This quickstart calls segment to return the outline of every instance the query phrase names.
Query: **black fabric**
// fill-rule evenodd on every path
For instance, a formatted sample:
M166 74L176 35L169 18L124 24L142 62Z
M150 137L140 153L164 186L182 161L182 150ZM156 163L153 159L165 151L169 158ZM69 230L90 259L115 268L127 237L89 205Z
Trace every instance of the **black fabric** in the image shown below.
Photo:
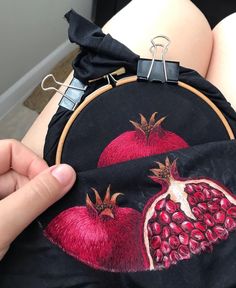
M204 143L229 139L225 128L214 111L203 101L200 98L186 90L174 85L155 83L135 82L118 87L107 92L92 101L78 116L71 127L64 143L62 161L71 164L78 171L82 171L97 167L99 156L108 144L119 135L125 132L134 130L129 120L139 122L140 118L139 113L148 118L155 112L158 112L157 119L167 116L162 125L164 129L174 132L181 137L191 146ZM186 123L192 123L187 126Z
M182 126L182 132L187 136L186 140L193 144L198 144L202 141L206 142L227 139L224 129L218 118L211 108L196 96L192 95L191 100L188 97L191 93L170 85L164 88L163 84L152 84L148 86L143 83L134 83L126 86L128 90L125 94L119 92L125 89L120 87L102 96L101 98L105 97L107 102L103 105L104 100L98 98L97 103L100 102L101 111L96 108L91 112L94 119L98 119L98 123L93 127L93 131L88 129L87 121L90 121L90 116L85 112L88 118L83 118L84 112L80 115L71 129L70 137L66 141L64 149L69 151L65 155L64 159L79 169L86 169L90 164L89 158L94 159L92 165L95 167L98 156L107 141L123 130L131 128L128 120L133 119L137 119L137 113L141 113L146 110L142 107L147 107L146 116L150 116L154 111L146 99L148 96L149 101L154 101L156 110L164 115L172 110L174 112L168 115L167 122L169 122L172 128L179 130ZM179 79L197 89L203 93L222 111L234 132L236 133L236 128L235 123L236 119L236 115L230 104L226 100L219 90L210 83L200 76L197 72L187 68L180 67L180 74ZM60 136L65 125L72 113L72 112L60 107L50 123L45 143L44 156L50 165L54 165L57 146ZM185 115L192 114L192 99L195 103L197 108L193 111L193 115L189 115L192 120L194 116L194 122L198 127L197 131L194 128L194 124L192 123L186 127L182 113ZM163 100L158 99L154 94L161 90L167 92L169 99L165 99L165 93L162 94ZM120 115L119 111L116 107L122 105L120 101L123 103L123 112L130 113L129 118L124 118L124 114ZM142 89L138 88L146 86L153 93L143 97ZM100 116L105 114L110 115L111 110L119 116L108 119ZM77 145L77 134L80 134L80 141L84 140L87 145ZM182 106L181 99L184 99L189 110L184 110ZM177 99L173 91L181 91L182 97ZM82 99L86 98L89 93L96 88L91 86ZM97 133L98 140L94 144L93 137ZM92 153L87 155L86 150L89 146ZM83 162L82 167L78 167L78 160ZM117 97L107 98L114 93ZM134 112L133 105L136 105L136 115ZM131 98L141 100L132 102ZM170 104L168 103L173 100L176 105ZM130 98L125 97L128 92ZM166 105L159 105L160 101ZM105 133L107 128L110 133ZM115 122L111 121L118 121L119 125ZM201 133L198 135L199 128ZM187 105L186 101L190 100ZM165 113L163 110L168 109ZM203 107L202 111L199 107ZM169 124L166 128L170 128ZM78 149L80 153L76 152ZM180 126L178 127L177 122Z
M75 77L86 84L88 80L96 79L106 74L114 71L121 67L128 69L131 72L135 73L139 56L132 52L125 46L116 40L112 38L109 34L105 35L99 27L80 16L75 11L71 10L65 16L70 24L69 33L69 38L71 42L80 45L81 51L73 63Z
M151 197L160 191L160 185L153 182L149 177L152 168L156 167L157 161L163 163L168 155L171 161L177 159L178 170L181 177L186 178L195 178L200 177L213 179L231 191L235 199L236 189L235 165L236 149L236 144L235 140L229 140L224 127L209 106L196 96L182 88L167 84L136 82L112 89L89 104L72 126L63 150L63 161L72 164L78 173L78 178L72 190L60 201L54 205L27 229L15 240L6 256L0 264L0 288L26 287L59 288L73 288L77 287L94 288L106 287L143 288L161 287L228 288L236 286L235 232L231 232L228 239L215 245L212 253L203 253L199 255L192 255L190 260L182 261L175 265L161 271L153 271L125 273L107 272L95 269L77 260L70 256L43 236L43 230L53 218L66 209L75 206L84 206L87 192L94 202L95 199L90 187L95 187L103 197L109 183L114 192L122 191L125 195L118 198L119 207L130 207L141 213ZM129 120L137 121L137 113L143 113L148 118L155 110L161 114L157 117L168 116L163 123L163 127L180 135L191 146L187 148L124 162L101 168L96 168L99 155L106 145L119 134L130 129ZM99 75L110 72L132 60L126 67L131 75L137 64L138 56L126 49L122 50L124 54L116 53L116 45L123 46L108 36L106 47L113 47L109 52L102 53L97 47L104 37L99 29L85 20L80 19L80 30L75 23L79 17L74 12L70 12L67 16L73 27L70 28L75 36L83 34L84 48L77 66L81 68L81 76L74 74L81 80L87 81L90 75ZM191 69L180 67L180 80L191 85L202 92L215 103L225 116L234 132L236 132L236 116L230 105L216 88ZM50 165L54 164L57 145L62 131L72 112L60 107L50 123L45 145L44 154L45 158ZM84 63L94 58L86 56L101 52L100 60L105 62L103 68L96 71L97 66L92 63L88 74ZM82 100L98 87L96 82L86 92ZM91 74L92 67L96 70ZM111 70L110 62L114 64ZM113 55L109 54L114 51Z
M127 287L154 288L158 287L169 288L177 287L212 288L225 288L236 287L235 263L236 235L233 231L229 238L214 247L213 253L193 256L190 260L180 262L168 270L136 273L114 273L95 270L83 264L69 256L42 236L41 228L35 223L24 232L15 242L1 264L1 271L0 283L1 287L28 287L61 287L71 288L78 287L94 288ZM152 185L145 175L150 174L149 168L155 167L154 161L163 161L167 154L162 154L104 168L91 170L80 173L80 179L77 183L76 191L77 197L72 201L80 206L84 204L85 193L89 191L91 185L95 186L102 192L111 182L115 190L121 188L128 197L119 200L119 205L126 206L131 204L139 209L138 201L143 200L141 184L150 196L153 192ZM168 154L171 160L178 158L179 173L183 177L194 177L203 176L218 180L235 194L236 190L235 166L236 148L236 141L225 141L196 146L191 148L173 152ZM63 204L71 202L72 193L64 199ZM47 223L47 217L43 218L43 223ZM78 189L84 192L78 194ZM159 187L154 185L156 190Z

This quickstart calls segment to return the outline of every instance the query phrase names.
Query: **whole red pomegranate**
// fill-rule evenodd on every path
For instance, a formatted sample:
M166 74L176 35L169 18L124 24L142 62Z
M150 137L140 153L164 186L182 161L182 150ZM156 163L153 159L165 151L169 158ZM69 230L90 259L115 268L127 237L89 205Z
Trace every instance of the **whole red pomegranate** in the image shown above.
M115 193L110 198L110 185L106 192L104 200L102 201L97 191L93 188L96 198L96 203L94 204L87 194L86 201L86 207L82 206L74 207L67 209L54 218L48 225L44 231L45 235L55 244L62 248L65 252L94 268L111 271L127 272L128 271L135 271L143 269L143 261L142 254L139 243L139 232L141 220L141 213L131 208L121 208L116 205L116 198L123 193Z
M167 268L181 260L190 259L191 253L198 254L204 251L212 251L214 244L222 240L226 240L229 236L229 232L236 228L236 197L222 185L213 180L205 178L193 179L181 179L178 173L176 165L176 159L171 165L168 157L164 164L158 162L159 168L155 169L151 169L154 175L149 177L154 181L162 185L162 190L156 195L151 198L145 207L143 215L143 237L142 241L144 249L143 253L144 259L144 264L146 269L158 269Z
M166 117L163 117L157 121L155 119L157 112L154 112L151 117L148 123L145 117L141 114L139 114L141 118L141 124L135 122L130 120L130 121L136 129L133 131L128 131L123 133L108 144L101 154L98 163L98 167L103 167L111 165L117 163L148 156L162 153L188 147L188 144L179 136L172 132L166 130L162 128L161 124Z

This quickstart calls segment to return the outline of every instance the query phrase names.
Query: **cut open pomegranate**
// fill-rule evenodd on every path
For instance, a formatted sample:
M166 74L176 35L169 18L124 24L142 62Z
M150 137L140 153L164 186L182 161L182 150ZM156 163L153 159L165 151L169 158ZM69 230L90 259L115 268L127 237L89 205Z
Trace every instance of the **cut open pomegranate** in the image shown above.
M151 198L145 207L143 215L143 236L145 267L150 270L167 268L181 260L189 259L191 254L198 254L204 251L212 251L213 245L221 240L225 240L229 237L229 232L236 228L236 198L227 188L213 180L205 178L193 179L181 179L177 172L176 160L171 164L167 157L165 164L157 162L159 167L155 169L151 169L153 175L149 177L154 181L162 185L162 190L156 195Z

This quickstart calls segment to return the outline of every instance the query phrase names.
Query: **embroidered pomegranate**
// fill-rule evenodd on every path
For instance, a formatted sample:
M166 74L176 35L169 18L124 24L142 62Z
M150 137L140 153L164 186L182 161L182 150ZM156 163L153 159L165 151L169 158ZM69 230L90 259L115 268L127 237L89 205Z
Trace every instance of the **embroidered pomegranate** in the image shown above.
M155 119L157 112L154 112L148 123L144 116L140 113L141 120L141 124L135 122L130 120L135 129L134 131L127 131L123 133L108 144L101 154L98 163L98 167L103 167L122 162L151 155L158 154L182 148L188 147L188 144L179 136L174 133L164 129L161 124L166 117L163 117L157 121Z
M191 254L198 254L202 252L211 252L214 244L227 239L230 231L236 228L236 197L222 185L213 180L205 178L193 179L181 179L178 173L176 165L176 160L171 164L168 157L164 164L158 162L159 168L155 169L151 169L154 175L150 176L152 180L162 185L162 190L156 195L151 198L145 207L143 215L143 245L145 248L143 252L145 265L146 269L155 269L160 270L164 268L168 268L179 261L190 258Z
M143 269L143 261L142 254L139 243L140 238L139 233L141 221L141 213L131 208L126 208L118 207L116 203L117 197L123 193L115 193L110 198L110 185L107 189L104 200L102 201L96 189L92 188L95 194L96 199L96 203L92 202L87 194L85 206L72 207L64 211L54 218L48 225L44 231L45 235L55 244L62 248L65 252L94 268L111 271L127 272L128 271L135 271Z

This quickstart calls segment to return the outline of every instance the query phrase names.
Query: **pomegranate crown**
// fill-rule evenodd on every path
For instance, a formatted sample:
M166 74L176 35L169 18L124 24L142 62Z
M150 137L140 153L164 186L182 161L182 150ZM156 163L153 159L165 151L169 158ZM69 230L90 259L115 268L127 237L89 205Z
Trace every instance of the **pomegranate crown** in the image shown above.
M149 122L147 120L140 112L139 114L141 118L141 123L138 123L131 120L130 121L135 128L137 132L138 131L145 135L147 139L150 136L151 132L156 131L157 128L160 128L160 124L165 120L166 116L156 121L155 118L158 113L159 112L154 112L151 116Z
M159 166L159 168L150 169L151 173L152 171L154 175L149 177L155 181L159 182L158 180L164 181L165 182L170 183L170 178L175 179L179 177L176 163L177 161L177 159L176 159L171 163L168 157L165 160L165 164L158 162L154 162L157 163Z
M106 191L106 193L104 199L105 200L102 200L98 192L95 188L91 187L95 194L95 203L92 202L88 194L86 196L86 203L87 207L91 209L95 212L100 216L106 216L112 218L114 218L114 211L113 211L116 205L116 201L118 196L121 195L123 195L123 193L116 193L112 195L112 197L111 198L110 191L111 185L109 185Z

